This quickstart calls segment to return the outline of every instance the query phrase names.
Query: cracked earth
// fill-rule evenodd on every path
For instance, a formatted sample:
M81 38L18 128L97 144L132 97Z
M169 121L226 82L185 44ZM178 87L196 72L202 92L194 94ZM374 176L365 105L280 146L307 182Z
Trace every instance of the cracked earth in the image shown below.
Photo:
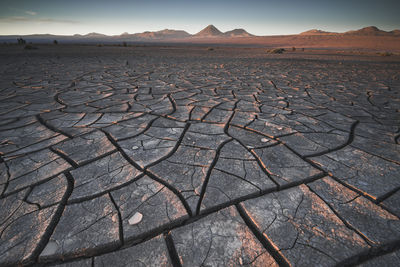
M0 266L28 265L73 266L336 266L350 265L375 266L400 266L400 96L400 63L377 59L368 61L355 57L351 59L319 55L310 58L266 55L261 50L186 48L107 48L70 46L61 48L43 47L36 51L22 51L11 48L0 49Z

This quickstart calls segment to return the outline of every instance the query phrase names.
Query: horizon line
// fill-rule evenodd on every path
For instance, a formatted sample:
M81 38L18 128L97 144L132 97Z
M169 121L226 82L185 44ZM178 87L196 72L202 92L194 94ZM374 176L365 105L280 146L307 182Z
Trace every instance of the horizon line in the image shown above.
M62 34L50 33L49 32L45 33L37 33L17 34L19 33L11 34L0 34L0 36L19 36L40 35L46 35L61 36L72 37L76 35L85 36L91 34L97 34L106 36L110 37L114 36L131 35L144 33L149 32L158 32L166 30L179 31L183 31L187 33L192 36L197 34L201 31L205 29L210 26L213 26L219 30L217 27L212 24L209 24L201 30L195 33L191 33L183 29L164 28L159 30L147 30L140 32L130 33L126 31L119 34L106 34L98 32L93 31L86 33L81 34L79 33ZM383 30L373 25L369 25L371 26L367 26L354 30L348 30L343 32L331 31L315 27L308 30L302 31L298 33L289 33L260 35L253 34L249 32L244 28L236 28L221 33L225 33L234 30L244 30L255 37L279 36L294 35L298 35L302 33L314 30L318 30L325 33L340 34L345 33L351 31L357 31L365 28L374 27L381 31L388 32L392 32L400 29L400 28L395 28L391 30Z

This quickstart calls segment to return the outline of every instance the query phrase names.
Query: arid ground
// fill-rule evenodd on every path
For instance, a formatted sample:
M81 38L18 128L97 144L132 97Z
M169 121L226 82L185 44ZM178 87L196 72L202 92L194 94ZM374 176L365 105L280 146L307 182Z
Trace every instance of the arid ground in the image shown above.
M324 48L331 49L360 50L362 51L367 50L389 51L399 53L400 51L400 36L363 36L345 35L341 34L337 35L303 35L300 34L296 35L270 36L249 37L227 38L202 38L182 39L173 40L173 42L180 42L184 43L189 42L196 44L224 44L233 45L252 46L275 47L282 47L289 48L293 47L302 48L313 48L317 49Z
M102 266L339 266L360 264L364 266L400 266L400 56L380 56L374 53L339 52L332 50L299 51L270 55L263 48L151 47L60 46L39 46L37 50L25 50L18 46L0 46L0 266L29 265Z

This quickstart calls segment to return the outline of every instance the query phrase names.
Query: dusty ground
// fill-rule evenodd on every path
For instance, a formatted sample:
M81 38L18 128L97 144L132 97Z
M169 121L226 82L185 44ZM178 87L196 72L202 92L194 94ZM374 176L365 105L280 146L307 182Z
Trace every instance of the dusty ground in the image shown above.
M198 38L175 40L173 41L185 43L190 42L200 44L219 44L242 45L247 46L251 45L255 46L272 47L282 47L289 48L293 47L302 48L316 48L339 49L369 51L388 51L400 53L400 36L365 36L345 35L342 34L338 35L294 35L272 36L247 37L229 38Z
M399 148L400 124L400 58L395 56L385 57L328 51L310 51L268 56L263 49L217 48L212 51L200 47L110 47L42 46L37 50L27 51L17 47L0 47L0 265L56 265L66 261L69 266L239 266L316 266L350 265L377 266L398 266L400 262L400 152Z

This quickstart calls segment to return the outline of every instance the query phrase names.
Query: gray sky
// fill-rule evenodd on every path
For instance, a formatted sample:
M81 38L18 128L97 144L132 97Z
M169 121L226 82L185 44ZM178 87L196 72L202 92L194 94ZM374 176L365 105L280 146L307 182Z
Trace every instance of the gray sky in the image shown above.
M190 33L196 33L209 24L213 24L222 31L226 31L236 28L243 28L253 34L260 35L292 34L315 28L324 30L341 32L374 25L384 30L400 29L400 0L392 1L350 0L319 1L313 0L302 1L284 0L200 0L196 1L188 0L117 0L113 1L95 0L86 1L80 0L1 0L0 5L0 35L41 33L62 34L85 34L91 32L97 32L111 35L126 32L131 33L160 30L167 28L184 30Z

